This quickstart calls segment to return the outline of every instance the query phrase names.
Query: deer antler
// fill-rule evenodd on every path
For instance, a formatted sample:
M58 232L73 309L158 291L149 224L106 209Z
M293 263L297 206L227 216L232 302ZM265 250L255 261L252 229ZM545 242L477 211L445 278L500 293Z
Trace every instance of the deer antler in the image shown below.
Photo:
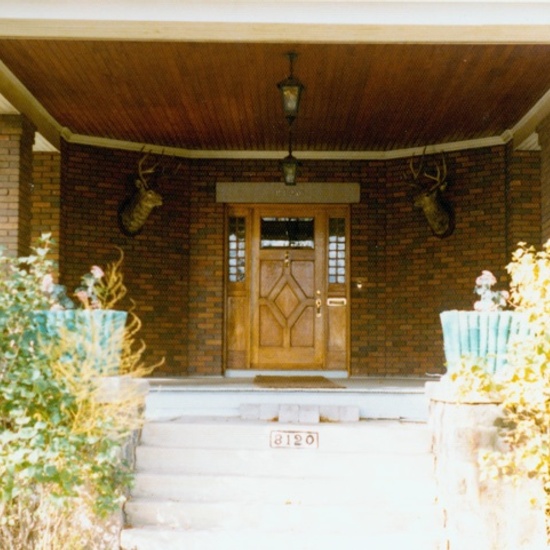
M426 178L430 179L436 182L433 186L429 188L428 193L436 189L436 188L445 184L447 174L447 170L446 161L444 156L442 153L442 162L443 174L441 174L441 170L439 164L436 165L436 175L430 175L427 171L423 174Z
M151 167L147 169L143 170L143 164L148 157L150 153L145 153L138 163L138 175L139 181L142 187L148 190L148 185L146 176L154 173L159 164L158 162ZM136 185L138 185L138 182L136 182Z
M421 157L419 166L417 170L415 170L414 163L414 154L411 158L409 164L410 171L413 177L413 182L409 184L416 188L422 189L422 187L417 181L422 171L424 165L424 161L426 150L425 146ZM408 174L405 174L405 176L408 180Z

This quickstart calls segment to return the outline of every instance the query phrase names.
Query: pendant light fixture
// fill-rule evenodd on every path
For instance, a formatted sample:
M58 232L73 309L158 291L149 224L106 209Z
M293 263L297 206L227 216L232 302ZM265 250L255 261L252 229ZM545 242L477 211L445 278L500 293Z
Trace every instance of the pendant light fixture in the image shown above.
M289 149L288 147L289 154L284 158L282 162L283 170L283 174L285 185L296 185L297 170L298 166L298 161L292 154L292 127L290 124L289 129Z
M290 70L289 76L284 80L277 84L282 97L284 115L288 123L289 133L289 145L288 149L289 153L282 161L284 181L286 185L296 185L298 161L292 154L292 129L295 118L297 117L300 103L301 94L304 88L303 84L293 75L293 65L297 55L294 51L287 54L289 60Z
M289 52L287 55L289 59L290 73L288 77L277 85L282 95L283 108L285 116L291 125L298 113L301 95L304 87L298 79L294 77L293 70L294 61L298 55L294 52Z

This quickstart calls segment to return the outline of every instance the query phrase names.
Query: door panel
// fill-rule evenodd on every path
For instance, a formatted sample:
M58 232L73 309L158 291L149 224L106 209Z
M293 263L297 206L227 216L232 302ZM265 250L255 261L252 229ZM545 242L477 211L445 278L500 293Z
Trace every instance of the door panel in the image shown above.
M252 262L258 266L251 280L251 312L253 321L251 329L251 347L252 367L259 369L319 369L324 367L323 319L316 311L317 291L321 296L323 284L323 241L321 233L322 222L316 214L303 209L263 207L256 210L254 217L253 231Z
M320 335L323 328L322 324L315 314L315 286L321 284L320 275L316 268L315 251L279 250L257 250L259 267L256 281L252 281L253 286L251 299L253 320L252 333L252 352L253 368L284 369L298 365L302 368L320 368L322 364L322 339ZM256 287L260 291L255 293ZM305 255L311 258L306 260Z

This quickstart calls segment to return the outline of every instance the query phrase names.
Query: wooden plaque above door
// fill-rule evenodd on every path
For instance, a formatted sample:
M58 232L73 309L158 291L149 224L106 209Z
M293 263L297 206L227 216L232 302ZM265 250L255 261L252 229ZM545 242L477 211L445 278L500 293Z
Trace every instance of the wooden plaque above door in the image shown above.
M257 182L217 182L216 187L216 202L240 204L247 203L280 204L284 203L317 204L347 204L360 202L360 184L346 182L342 183L299 183L295 186L288 186L281 182L267 182L263 183Z

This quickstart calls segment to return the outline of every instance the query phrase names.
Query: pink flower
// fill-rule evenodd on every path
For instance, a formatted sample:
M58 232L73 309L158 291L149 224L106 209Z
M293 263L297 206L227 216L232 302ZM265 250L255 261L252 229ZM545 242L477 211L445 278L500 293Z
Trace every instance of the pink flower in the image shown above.
M91 270L90 270L94 278L98 280L102 278L104 276L104 272L103 271L99 266L95 265L91 267Z
M80 290L76 292L75 291L75 296L79 299L86 308L88 308L89 304L88 293L84 290Z

